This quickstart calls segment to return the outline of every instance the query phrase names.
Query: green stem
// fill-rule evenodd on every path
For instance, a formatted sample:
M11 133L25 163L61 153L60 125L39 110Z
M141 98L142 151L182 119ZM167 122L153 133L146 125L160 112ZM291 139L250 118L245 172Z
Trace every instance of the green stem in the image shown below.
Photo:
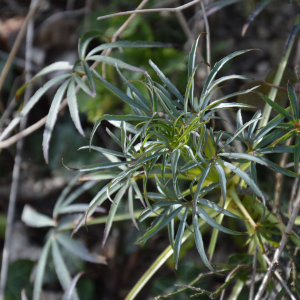
M251 225L254 229L256 228L256 224L244 206L241 201L239 197L236 192L235 187L233 184L229 190L229 194L232 198L245 217L246 217Z
M214 253L218 236L219 234L219 230L215 228L214 227L210 242L209 247L207 252L210 256L210 260L212 260ZM221 213L216 219L216 222L219 224L221 224L223 219L225 215ZM227 209L232 199L231 198L227 200L225 204L224 209Z
M291 52L294 43L294 39L290 44L288 49L287 50L278 67L273 83L273 85L278 86L280 86L281 81ZM270 106L266 103L265 106L263 113L263 118L260 122L259 127L260 128L264 127L268 122L271 114L272 107ZM278 89L274 87L272 87L268 95L269 98L274 102L278 91ZM299 17L297 17L295 24L296 25L299 21Z
M150 267L139 280L131 290L127 296L126 296L125 300L133 300L136 296L151 278L156 272L167 260L173 253L173 250L170 244L154 262ZM182 245L192 234L192 232L188 230L187 229L184 233L182 240ZM204 220L200 219L199 222L199 227L201 227L207 223ZM217 212L211 212L211 217L217 216ZM191 224L191 229L193 228Z

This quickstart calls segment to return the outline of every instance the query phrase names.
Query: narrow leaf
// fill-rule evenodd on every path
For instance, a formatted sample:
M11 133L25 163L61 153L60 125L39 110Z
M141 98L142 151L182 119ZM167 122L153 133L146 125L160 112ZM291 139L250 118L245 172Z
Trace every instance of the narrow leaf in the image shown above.
M57 117L59 109L59 107L64 96L66 90L69 84L70 80L66 80L57 91L52 102L48 115L47 122L46 120L45 128L43 136L43 152L44 158L47 164L48 164L49 159L48 155L49 145L52 133Z

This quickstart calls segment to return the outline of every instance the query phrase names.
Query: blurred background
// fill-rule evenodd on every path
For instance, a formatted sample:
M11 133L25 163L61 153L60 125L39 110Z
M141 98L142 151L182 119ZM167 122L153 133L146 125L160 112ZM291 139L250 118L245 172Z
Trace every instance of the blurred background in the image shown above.
M28 298L32 298L32 282L31 278L35 263L40 256L48 228L30 228L20 220L24 205L28 204L39 212L50 216L61 191L76 174L62 166L61 158L70 166L77 168L87 164L101 161L101 155L95 152L77 151L79 147L87 145L88 141L79 135L72 122L69 112L67 108L60 112L51 140L49 165L45 163L42 153L43 126L25 138L17 200L11 241L10 258L5 299L13 300L21 298L21 290L25 287ZM257 49L231 60L221 71L221 75L239 74L249 76L255 80L249 82L231 81L221 90L226 94L258 85L263 93L267 94L270 88L265 82L272 83L278 66L284 54L285 46L297 16L297 11L291 2L283 0L270 1L251 23L243 37L242 30L252 12L261 1L252 0L228 1L205 0L204 4L207 9L211 35L211 57L212 65L225 56L235 51L245 49ZM84 262L74 256L66 254L66 259L72 275L86 271L78 283L78 290L81 300L104 299L123 299L143 273L168 245L167 232L161 233L152 238L143 248L133 244L141 234L132 225L131 220L115 222L105 248L101 246L104 224L100 224L81 229L76 236L91 252L107 256L108 265L98 265ZM140 0L40 0L40 6L34 17L32 73L36 73L46 66L57 61L69 61L72 65L78 57L77 45L79 37L87 30L98 29L103 34L91 42L90 49L108 41L129 16L120 16L98 21L97 17L112 13L136 9ZM120 36L120 40L165 42L174 44L172 48L114 50L111 56L146 70L155 79L159 80L148 62L150 58L178 88L184 94L187 81L187 60L192 42L205 28L200 3L181 11L181 15L171 12L151 13L137 16ZM140 293L136 299L148 299L174 291L174 283L187 283L205 270L191 240L183 246L182 253L189 253L180 262L178 272L174 271L172 258L165 263ZM16 38L24 23L30 4L29 0L0 0L0 73L16 40ZM112 93L99 83L96 87L97 96L93 98L80 91L78 98L81 122L87 135L91 132L94 122L104 114L125 114L130 112L130 108L126 106ZM4 246L6 220L16 148L13 144L0 150L0 246ZM7 75L0 96L0 107L1 115L25 79L24 73L26 45L23 39ZM245 239L219 233L219 241L214 260L221 263L242 259L243 248ZM54 271L53 263L48 261L42 299L52 300L61 299L62 291ZM295 69L300 59L300 41L297 36L281 85L285 87L288 79L296 86L298 81ZM51 88L29 114L28 126L36 123L48 113L55 91ZM104 129L113 127L104 121L96 132L95 145L114 149L115 145ZM274 190L275 174L265 170L257 173L261 178L261 188L266 192ZM144 8L175 7L188 3L183 0L150 0ZM106 65L106 76L109 81L126 91L114 67ZM254 94L248 94L232 100L251 104L263 109L263 102ZM214 290L222 283L223 277L210 277L202 280L202 286ZM200 91L207 74L207 69L204 64L197 72L196 96ZM88 203L100 188L101 182L79 197L77 202ZM22 100L9 117L1 122L0 133L22 107ZM34 82L33 89L37 89L58 73L53 73ZM205 34L200 38L199 53L206 59ZM287 97L286 92L279 90L277 97L280 105L286 105ZM125 78L140 79L142 74L124 71ZM118 213L129 212L125 204L119 206ZM187 292L171 299L189 299ZM253 111L246 111L243 117L247 120L253 115ZM141 223L140 230L145 230L149 224ZM235 114L228 116L235 125ZM216 129L221 128L222 124L216 121ZM107 210L110 204L108 200L104 205ZM206 236L212 232L208 228ZM245 299L242 293L239 299ZM286 182L287 188L292 183ZM99 212L97 216L105 216Z

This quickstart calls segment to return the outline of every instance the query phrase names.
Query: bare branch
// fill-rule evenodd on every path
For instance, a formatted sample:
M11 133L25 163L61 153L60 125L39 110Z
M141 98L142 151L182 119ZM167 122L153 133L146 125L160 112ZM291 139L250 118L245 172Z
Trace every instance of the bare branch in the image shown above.
M255 280L256 272L257 260L258 246L256 246L255 249L253 261L253 265L252 266L253 268L251 281L249 297L249 300L253 300L254 296Z
M281 284L287 292L292 300L297 300L296 298L287 285L284 280L281 276L278 271L274 271L274 273L277 278ZM269 259L266 254L263 254L263 257L269 266L271 265L271 263Z
M22 27L18 34L12 49L1 73L0 78L0 92L1 90L8 72L15 56L23 38L26 32L27 27L28 23L31 19L35 13L38 7L39 1L35 0L34 2L33 0L33 5L30 6L29 11L25 19Z
M0 142L0 149L2 148L6 148L15 143L19 140L32 133L41 127L46 123L48 115L43 118L31 126L22 131L6 140ZM116 41L120 35L127 27L132 21L136 15L134 14L130 16L116 32L113 36L112 38L112 42ZM62 102L59 108L59 112L60 111L65 107L67 106L68 102L66 98L62 101ZM147 0L143 0L139 6L138 5L138 9L143 7L149 1ZM111 48L104 50L102 54L108 56L111 52ZM93 64L90 68L90 69L94 69L98 66L99 62L95 61ZM76 92L78 93L80 89L79 85L76 88ZM83 76L81 80L86 81L86 76Z
M285 235L282 238L280 245L277 249L274 254L273 259L265 276L263 279L262 283L255 298L255 300L261 300L264 293L266 289L268 283L272 275L272 273L276 265L277 265L281 255L287 242L287 237L291 232L293 228L295 221L300 209L300 192L298 192L297 199L291 215L291 217L285 231Z
M5 290L6 286L8 269L9 265L9 259L11 246L14 216L20 178L22 158L22 154L23 150L24 140L18 140L14 167L13 170L13 176L11 188L10 193L6 227L5 234L5 239L2 258L1 272L0 291L0 299L3 300L5 297ZM32 50L33 40L34 22L33 17L38 7L38 1L32 0L30 7L30 19L28 19L28 27L26 22L25 30L27 27L26 48L26 64L25 62L26 81L30 81L31 77L32 77L31 72ZM24 99L24 103L28 102L32 94L32 85L26 88ZM25 129L27 124L28 114L21 119L20 125L20 129L21 131Z
M122 15L137 14L147 13L158 12L163 12L161 11L167 12L165 11L175 12L179 10L183 10L191 6L196 4L199 0L195 0L183 5L176 8L162 8L146 9L142 9L138 8L137 10L131 11L121 12L103 16L98 17L97 20L101 20L113 17Z
M199 0L200 2L203 15L205 24L206 32L206 39L207 57L207 61L209 65L207 66L208 70L208 73L210 73L211 67L210 68L211 60L211 52L210 35L210 29L207 16L203 2L203 0Z

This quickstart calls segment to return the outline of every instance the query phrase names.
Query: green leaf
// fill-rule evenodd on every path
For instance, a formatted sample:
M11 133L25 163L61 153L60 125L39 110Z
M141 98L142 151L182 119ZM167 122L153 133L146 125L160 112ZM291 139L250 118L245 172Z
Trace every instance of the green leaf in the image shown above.
M0 137L0 141L2 141L8 135L10 131L16 127L24 116L28 114L35 104L36 104L46 91L47 91L54 85L60 81L67 78L68 77L70 77L70 74L65 74L56 77L47 82L43 87L39 88L36 92L30 99L26 105L24 107L17 117L14 118L3 132Z
M136 88L134 84L133 84L128 80L126 78L121 72L118 67L118 64L116 67L117 71L124 82L137 96L149 110L151 108L148 102L141 92Z
M75 81L73 80L71 80L69 85L67 94L68 104L71 116L72 119L79 133L84 137L85 137L85 134L82 128L79 116L78 106L77 101L75 85Z
M182 240L183 235L185 227L187 217L188 213L188 209L185 209L185 211L179 225L175 240L174 247L173 246L174 254L174 260L175 268L177 271L179 257Z
M105 49L112 48L112 49L117 48L145 48L168 47L172 47L172 44L162 43L158 42L138 41L118 41L116 42L103 44L95 48L88 53L87 58L96 53L101 51Z
M40 300L41 298L41 294L44 277L45 271L45 269L49 253L50 248L52 243L52 237L50 237L47 241L41 253L36 269L34 281L33 298L33 300Z
M248 140L251 140L254 132L256 128L258 121L261 116L261 112L260 110L256 112L252 118L252 119L256 119L257 121L249 125L248 132Z
M296 121L297 123L299 120L299 112L298 101L296 93L294 88L289 81L287 86L288 92L288 94L291 105L292 110L294 118Z
M88 64L86 61L82 61L83 66L86 77L87 75L87 80L92 91L93 96L95 94L96 94L95 82L94 81L92 73ZM93 70L95 73L94 69Z
M70 239L68 234L61 233L55 235L56 240L66 249L83 260L86 261L93 263L97 263L106 264L106 258L103 256L99 255L95 256L91 255L83 243L77 240L71 239Z
M194 41L189 55L188 66L188 79L195 76L193 76L193 71L195 66L196 52L198 44L198 43L200 36L198 36L198 38ZM194 80L192 80L191 87L190 96L190 100L192 104L194 97Z
M44 158L47 164L48 164L49 159L48 155L49 145L52 133L57 117L59 109L59 107L63 98L67 88L70 82L70 79L63 83L57 91L52 102L48 115L43 136L43 152Z
M250 169L251 175L251 177L255 183L256 185L257 183L257 173L255 163L254 161L251 161ZM254 194L253 193L253 199L255 203L256 198Z
M289 120L289 121L294 122L294 120L290 114L288 112L275 102L270 99L266 96L261 93L259 93L259 95L263 100L267 102L269 106L270 106L276 111L283 116Z
M46 67L36 74L32 79L17 90L16 95L16 99L18 99L29 84L33 83L35 80L51 72L57 71L68 70L72 70L73 67L69 62L63 61L59 62L56 62Z
M59 249L56 239L52 236L52 253L55 270L58 278L61 285L64 290L67 290L69 286L70 286L72 281L71 277L64 260ZM74 290L73 295L73 299L75 300L79 300L76 290Z
M296 137L296 142L294 150L294 164L295 172L298 172L299 167L300 153L300 137L299 133Z
M155 71L164 84L168 87L173 94L179 99L182 104L184 104L184 99L180 92L178 90L175 86L162 72L150 59L149 62L151 66Z
M264 157L261 157L261 159L265 161L269 166L272 169L284 175L291 177L300 177L300 174L295 173L287 169L285 169L276 164L268 159Z
M128 195L129 212L130 213L131 219L134 225L137 229L138 230L140 230L135 218L134 214L134 210L133 195L133 189L132 185L129 186Z
M240 108L237 114L237 127L238 129L242 127L243 125L243 121L241 113L241 109ZM245 131L242 131L241 134L243 139L245 139Z
M237 130L234 135L227 140L220 149L221 150L223 149L235 139L236 139L237 136L242 132L251 124L257 121L257 119L251 119L250 121L246 123Z
M242 36L244 36L249 26L253 21L260 13L272 0L262 0L257 4L249 16L244 26L243 27L242 32Z
M116 94L124 101L128 104L133 106L141 110L146 112L150 112L149 108L144 105L144 104L142 105L136 102L119 89L110 83L105 79L97 72L94 69L93 71L97 78L99 78L102 83L104 84Z
M93 137L97 129L100 125L103 120L112 121L135 121L142 122L149 121L151 118L147 116L128 115L121 115L117 116L113 115L105 115L100 118L97 121L94 126L90 136L90 145L91 145ZM110 131L107 130L108 134ZM121 146L121 141L119 145ZM113 133L109 134L111 135ZM114 140L116 141L115 138Z
M260 157L247 154L239 153L222 153L218 155L222 156L231 157L235 159L244 159L248 160L253 161L260 164L268 167L273 170L285 175L292 177L300 177L300 173L299 175L293 172L283 168L269 160L263 157Z
M213 82L212 83L208 91L208 93L211 93L214 88L221 83L228 80L236 79L240 79L244 80L253 79L253 78L245 76L239 75L228 75L230 76L225 76L218 79Z
M86 32L85 32L81 38L80 38L78 47L79 57L82 61L85 57L86 51L89 44L91 40L99 36L103 35L101 31L97 30L91 30Z
M215 64L210 73L209 76L208 76L203 88L200 99L200 110L202 107L204 99L207 94L212 83L215 77L224 64L233 58L237 56L245 53L249 51L254 50L252 49L248 50L245 50L233 52L233 53L220 60L220 61Z
M77 274L72 280L71 284L68 288L63 295L62 300L71 300L72 295L75 289L77 283L80 278L84 273L85 272L81 272Z
M104 234L103 238L102 245L105 245L106 241L110 231L113 221L115 215L119 204L121 200L124 195L127 188L127 185L125 185L119 190L114 199L114 203L111 204L111 206L108 217L105 227Z
M229 98L244 94L246 94L259 87L260 86L255 86L255 87L245 90L238 92L233 93L225 96L211 103L211 104L207 106L206 107L207 103L204 103L203 108L204 108L202 112L200 113L203 113L208 110L210 109L214 109L229 108L242 107L253 108L253 106L241 103L219 103Z
M278 146L274 147L270 147L257 150L255 150L255 153L260 154L264 154L281 153L294 153L294 146Z
M75 73L74 75L73 75L76 82L81 89L88 95L94 98L95 98L96 94L97 93L93 93L86 84L81 78L80 76Z
M84 149L92 149L96 151L101 153L105 153L119 157L127 158L131 158L130 156L124 155L124 153L100 147L94 146L83 146L78 149L78 151Z
M264 205L265 206L265 198L263 194L260 190L256 184L248 174L240 169L236 166L232 164L225 161L221 161L223 165L230 169L231 170L239 176L247 183L257 196L262 198ZM265 208L264 206L264 210Z
M212 218L210 216L205 210L198 206L197 207L197 213L201 219L202 218L205 221L211 226L214 228L218 229L218 230L228 234L237 235L242 235L243 233L235 231L228 229L223 226L219 224Z
M238 219L242 219L240 217L232 213L225 209L223 209L217 205L213 202L203 198L199 198L198 197L197 202L202 204L218 212L230 217Z
M198 199L204 182L210 170L212 164L213 163L209 162L203 171L199 176L201 176L198 182L198 184L195 192L194 195L193 200L194 198L193 207L193 214L197 213L196 212L197 204L197 199Z
M280 128L275 130L266 136L256 145L255 146L255 150L258 149L262 148L267 145L275 141L275 140L280 141L280 139L290 132L291 130L292 129L288 129Z
M118 59L107 56L101 55L92 55L94 56L89 56L87 60L90 61L96 61L105 63L109 65L115 66L116 65L120 68L129 70L135 72L139 72L143 73L146 71L142 69L126 63Z
M263 137L270 131L280 123L280 122L285 118L280 115L277 116L269 122L268 121L267 125L262 128L256 135L253 140L253 143L255 143L257 142ZM285 110L287 111L290 109L288 108Z
M224 205L226 201L226 193L227 195L226 182L227 184L226 176L225 172L221 165L216 161L214 161L214 165L217 171L219 176L219 180L221 188L223 200L222 210L224 207Z
M204 246L201 233L199 229L198 217L197 217L196 213L193 218L193 225L195 241L197 249L203 262L212 272L217 273L212 267L208 260L206 255L205 253Z
M24 208L22 214L21 218L22 220L27 226L40 228L41 227L55 227L56 225L54 221L54 220L47 216L40 213L39 213L27 204Z
M101 163L97 164L89 165L83 167L78 171L83 172L94 171L104 169L112 168L124 165L127 165L131 162L125 161L118 161L120 162L108 163Z
M153 227L145 233L145 235L136 241L135 244L140 244L146 241L169 223L170 221L176 217L178 213L182 210L182 206L179 207L165 217L162 221L155 226Z

